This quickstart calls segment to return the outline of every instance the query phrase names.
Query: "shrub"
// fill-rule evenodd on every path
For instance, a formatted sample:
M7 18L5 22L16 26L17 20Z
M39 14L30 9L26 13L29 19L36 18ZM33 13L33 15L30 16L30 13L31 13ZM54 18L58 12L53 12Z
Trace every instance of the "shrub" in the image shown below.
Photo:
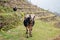
M0 27L3 27L1 28L0 29L1 29L5 31L9 30L10 29L14 28L20 24L21 22L20 18L21 20L21 16L18 14L14 13L8 14L10 13L6 13L4 14L0 14Z

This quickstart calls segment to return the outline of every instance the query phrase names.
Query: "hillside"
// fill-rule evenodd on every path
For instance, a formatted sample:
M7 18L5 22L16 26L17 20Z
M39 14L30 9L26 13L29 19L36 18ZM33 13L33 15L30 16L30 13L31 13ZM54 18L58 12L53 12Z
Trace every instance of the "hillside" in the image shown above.
M40 8L35 5L30 4L32 3L27 2L27 0L9 0L5 2L4 2L1 0L0 2L1 2L0 6L1 5L5 7L8 7L13 9L15 7L19 8L18 9L18 11L22 11L26 13L40 13L42 15L46 15L47 17L47 15L51 16L52 15L53 16L52 12L50 12L41 8Z
M0 13L5 12L9 12L7 13L12 12L14 12L13 9L15 6L18 10L15 12L19 13L24 12L26 14L32 13L36 15L36 18L42 20L43 21L56 23L58 21L59 22L60 21L60 17L56 15L54 14L56 13L53 13L47 10L41 9L43 8L37 7L37 6L30 3L26 0L0 0Z
M37 7L37 6L30 3L26 0L0 0L0 40L60 40L60 17L51 12L47 10L45 10L41 8ZM26 38L25 31L25 27L23 26L23 22L24 14L35 14L36 17L34 18L36 18L34 27L33 28L32 35L34 35L30 38ZM18 10L17 11L13 11L13 9L15 6ZM2 29L2 30L1 31L1 29Z
M54 23L58 21L59 22L60 21L60 17L51 12L47 10L41 9L43 8L37 7L37 6L30 3L26 0L0 0L0 13L5 12L9 12L7 13L12 12L14 12L13 9L15 6L18 10L15 12L19 13L24 12L26 14L32 13L36 15L36 18L41 20L44 21L49 22L53 22Z
M37 6L30 3L26 0L0 0L1 3L0 6L7 7L8 7L9 11L13 10L14 6L15 7L18 9L17 12L24 12L25 14L30 13L34 13L37 17L38 18L48 18L46 17L50 18L55 17L57 16L53 13L47 10L45 10L41 8L37 7ZM10 8L10 9L9 10L9 8ZM6 8L6 10L7 10L7 9Z

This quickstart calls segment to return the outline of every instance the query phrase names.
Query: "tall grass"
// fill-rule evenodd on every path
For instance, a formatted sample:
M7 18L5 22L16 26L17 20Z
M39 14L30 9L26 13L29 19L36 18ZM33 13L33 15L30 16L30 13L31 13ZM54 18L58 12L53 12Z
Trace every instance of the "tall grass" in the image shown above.
M13 12L13 9L9 7L1 6L0 7L0 13L3 13L1 12L5 13L9 12Z
M21 13L19 14L15 12L11 13L1 13L0 16L0 23L2 23L2 25L0 24L2 26L2 30L6 30L4 31L14 28L22 22L21 19L23 17Z

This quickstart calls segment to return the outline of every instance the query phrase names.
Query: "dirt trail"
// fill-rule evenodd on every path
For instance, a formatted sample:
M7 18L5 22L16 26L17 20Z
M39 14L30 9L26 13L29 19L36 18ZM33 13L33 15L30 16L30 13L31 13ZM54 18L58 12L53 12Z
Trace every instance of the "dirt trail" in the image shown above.
M60 40L60 35L55 38L52 40Z

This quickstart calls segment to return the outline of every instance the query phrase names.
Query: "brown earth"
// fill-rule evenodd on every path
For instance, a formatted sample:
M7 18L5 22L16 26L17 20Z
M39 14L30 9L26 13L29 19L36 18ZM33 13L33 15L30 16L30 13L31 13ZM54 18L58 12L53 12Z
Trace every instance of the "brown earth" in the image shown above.
M60 40L60 34L59 36L53 39L54 40Z

